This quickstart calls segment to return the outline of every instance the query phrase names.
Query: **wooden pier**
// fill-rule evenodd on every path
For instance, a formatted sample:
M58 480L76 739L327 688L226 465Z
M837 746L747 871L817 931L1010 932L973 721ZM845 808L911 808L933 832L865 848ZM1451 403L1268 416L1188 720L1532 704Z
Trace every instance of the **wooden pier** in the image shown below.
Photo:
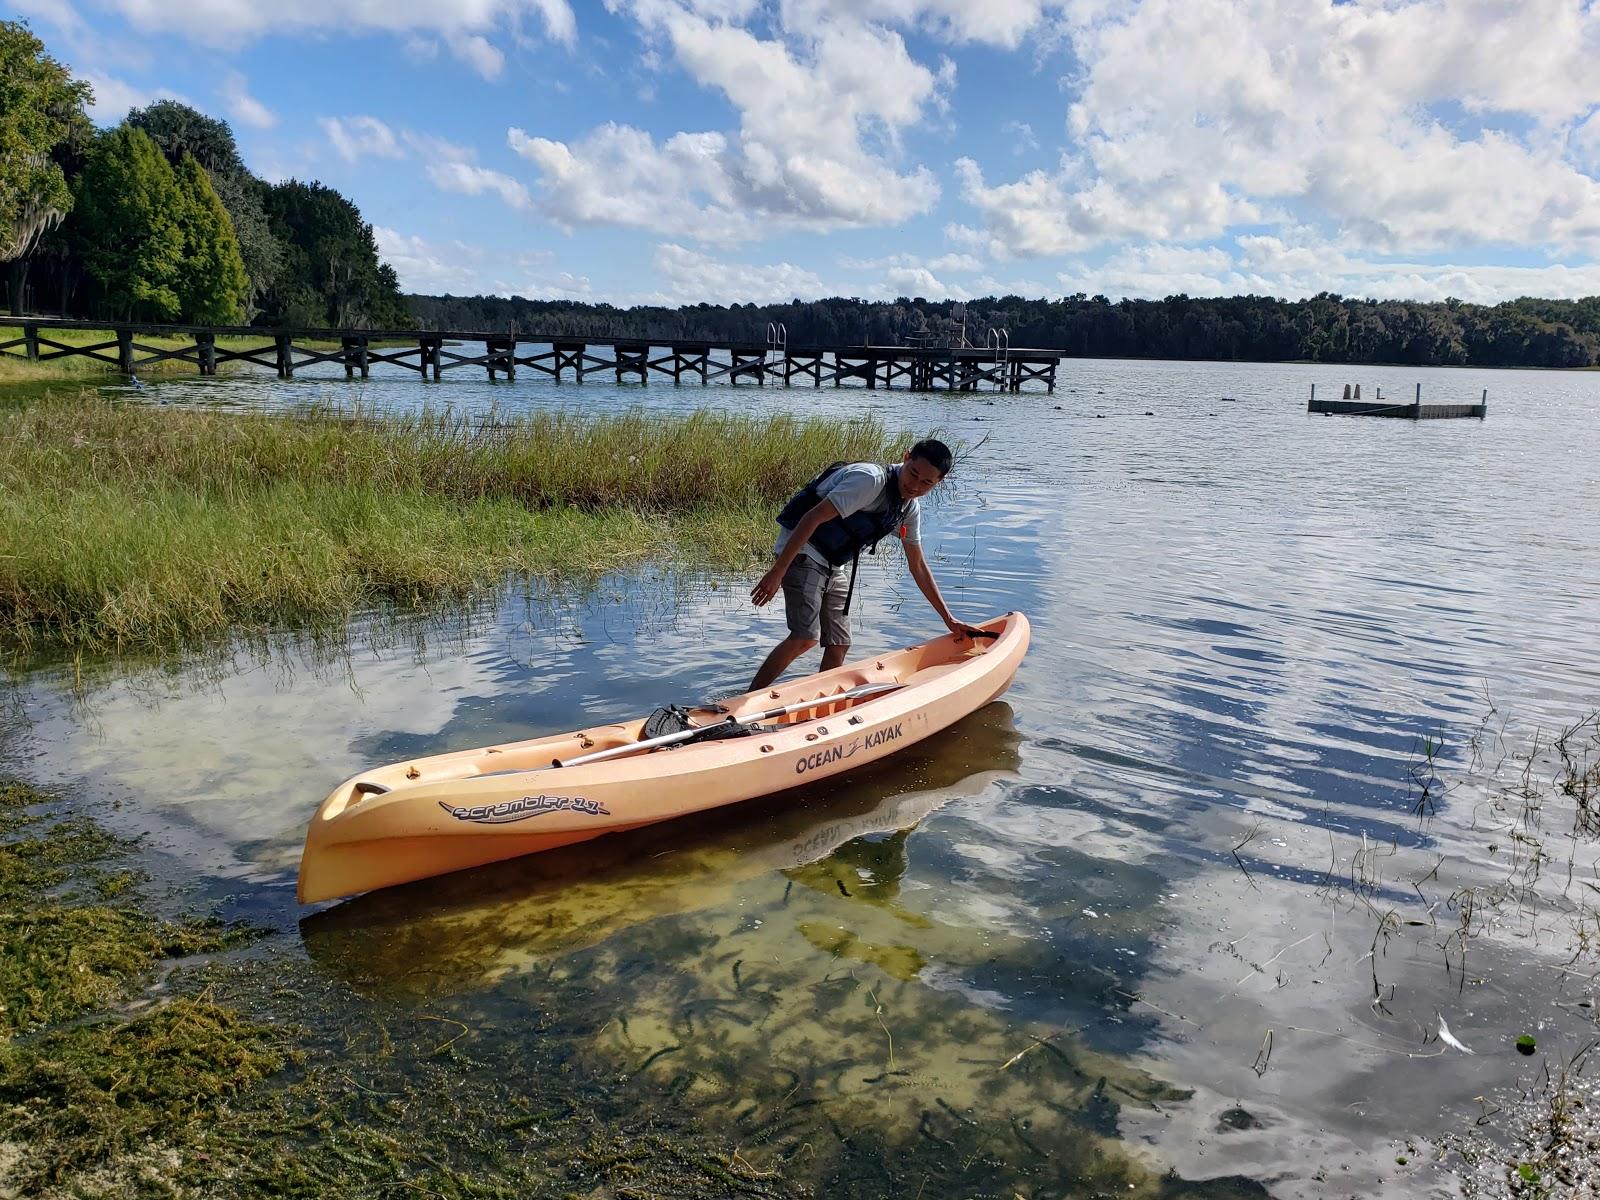
M1414 402L1397 404L1385 402L1380 396L1371 402L1358 399L1316 400L1316 384L1311 384L1311 394L1308 404L1308 413L1384 417L1416 420L1427 419L1470 418L1486 419L1487 410L1487 388L1483 392L1479 403L1422 404L1420 382L1416 387Z
M44 361L74 356L96 360L132 376L149 365L168 362L191 363L201 375L214 375L223 364L244 363L271 370L286 380L305 368L326 364L342 367L346 378L369 378L374 363L415 371L422 379L442 380L447 373L470 367L514 381L520 368L565 383L599 375L644 384L654 377L680 385L685 382L798 386L859 385L870 389L902 387L926 391L1018 391L1034 383L1053 393L1062 350L1011 348L1003 331L992 331L985 347L830 346L789 347L783 326L769 326L766 342L570 337L517 332L315 329L290 330L92 322L26 317L0 320L0 325L20 328L22 336L0 341L0 355ZM103 340L81 343L62 340L58 333L68 330L103 332Z

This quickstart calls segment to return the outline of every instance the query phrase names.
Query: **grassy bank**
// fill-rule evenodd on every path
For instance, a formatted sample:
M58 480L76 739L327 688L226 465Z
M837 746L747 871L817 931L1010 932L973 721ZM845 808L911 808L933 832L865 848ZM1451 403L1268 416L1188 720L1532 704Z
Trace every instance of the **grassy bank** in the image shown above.
M80 356L74 356L35 361L26 359L23 346L0 352L0 383L40 380L86 381L120 373L118 365ZM112 343L103 353L116 358L115 334L107 330L60 329L41 328L40 335L49 340L68 345L88 346ZM269 359L273 350L274 331L265 328L259 335L217 337L216 347L226 350L263 350ZM137 372L143 376L198 375L196 364L177 360L138 364ZM169 350L193 346L193 338L141 334L135 340L142 345ZM322 351L338 349L338 341L296 341L297 348ZM0 323L0 343L23 337L21 325ZM224 363L218 372L226 372L236 364ZM391 343L373 341L372 347L382 347Z
M117 403L88 392L51 397L0 416L0 639L23 653L49 644L85 651L156 649L236 630L338 624L376 603L429 604L479 595L516 573L584 576L654 560L675 560L727 569L745 566L769 544L774 508L822 464L834 459L884 458L910 442L873 422L700 414L669 418L638 412L599 419L547 412L487 422L451 415L381 418L341 412L245 416Z

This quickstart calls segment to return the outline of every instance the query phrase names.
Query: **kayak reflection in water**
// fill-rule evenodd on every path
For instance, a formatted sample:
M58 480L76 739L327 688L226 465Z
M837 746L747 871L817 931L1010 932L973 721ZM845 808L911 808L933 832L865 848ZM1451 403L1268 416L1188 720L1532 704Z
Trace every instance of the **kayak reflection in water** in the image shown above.
M782 590L789 635L770 652L751 681L752 692L768 687L798 658L819 644L823 645L822 671L843 665L851 640L849 615L860 551L874 552L883 537L899 536L912 577L931 606L952 632L974 632L950 613L921 551L921 498L941 483L950 470L954 456L943 442L930 438L917 442L897 464L833 463L793 496L776 517L781 529L774 548L774 564L751 589L752 602L763 607Z

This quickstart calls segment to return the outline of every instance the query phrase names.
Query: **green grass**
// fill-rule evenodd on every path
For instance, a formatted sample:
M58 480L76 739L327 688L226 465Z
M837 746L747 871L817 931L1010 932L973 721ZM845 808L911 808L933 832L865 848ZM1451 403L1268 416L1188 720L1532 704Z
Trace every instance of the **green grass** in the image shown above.
M709 414L667 418L639 411L597 419L547 412L485 423L446 413L384 418L329 410L254 416L117 403L86 393L51 397L0 415L0 567L0 639L24 654L48 645L93 652L161 649L196 638L301 625L334 626L379 602L425 605L480 596L514 575L589 577L649 561L678 561L720 570L747 566L769 545L774 511L798 485L831 459L889 458L910 441L873 422Z

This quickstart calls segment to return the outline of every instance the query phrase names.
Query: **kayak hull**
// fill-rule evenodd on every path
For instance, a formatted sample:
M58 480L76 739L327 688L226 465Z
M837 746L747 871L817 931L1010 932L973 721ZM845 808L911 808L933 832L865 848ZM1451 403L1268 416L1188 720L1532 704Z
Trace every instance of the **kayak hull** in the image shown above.
M643 719L495 746L422 758L367 770L338 785L320 805L309 827L301 861L298 895L301 904L323 901L539 852L771 793L866 766L948 727L1006 691L1028 647L1031 629L1022 613L1009 613L977 627L997 635L979 640L952 634L722 702L726 711L743 722L774 708L815 701L764 733L557 767L554 763L640 741ZM844 692L876 683L900 686L858 701L836 699ZM721 712L690 710L697 725L723 719Z

